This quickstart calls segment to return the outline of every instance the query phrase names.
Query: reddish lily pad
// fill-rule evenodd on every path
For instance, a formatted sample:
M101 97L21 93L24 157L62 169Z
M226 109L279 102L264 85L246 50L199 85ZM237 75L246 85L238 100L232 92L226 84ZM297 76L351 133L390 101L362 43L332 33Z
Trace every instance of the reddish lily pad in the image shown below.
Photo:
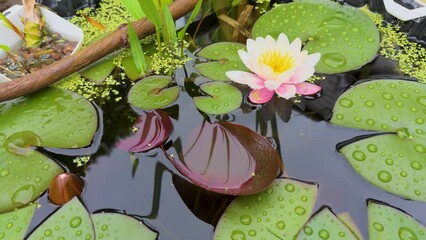
M135 84L130 90L128 96L129 103L133 106L145 110L153 110L162 108L172 103L176 100L179 95L179 86L167 87L172 81L172 77L162 76L150 76L143 79Z
M310 219L299 233L296 240L322 240L327 239L340 240L359 240L346 225L342 222L339 219L329 208L325 207L318 212Z
M211 96L205 97L194 97L194 101L197 108L202 111L209 114L226 114L231 112L239 108L242 102L243 98L241 93L239 89L230 84L222 82L210 82L201 85L200 89Z
M143 152L155 148L167 140L171 133L173 128L172 123L169 116L164 112L160 110L156 110L151 112L143 112L137 119L135 125L137 129L136 133L134 135L120 141L117 146L123 150L135 153L136 152Z
M62 168L52 160L36 151L33 147L76 148L84 147L90 144L97 129L97 113L93 105L83 97L70 91L52 88L48 88L24 98L0 104L0 113L1 117L0 126L0 212L5 212L22 206L31 202L47 189L53 177L63 172Z
M28 228L37 206L37 204L30 204L25 207L6 213L0 214L0 239L10 239L10 240L14 239L18 240L19 239L24 239Z
M213 61L209 62L196 64L195 67L203 76L213 80L220 81L231 81L226 75L227 71L235 70L248 71L247 67L243 63L240 58L238 54L238 50L245 50L245 46L241 44L230 42L221 42L212 44L202 49L196 53L196 56L205 58Z
M264 191L254 195L237 197L228 207L220 219L215 231L214 240L242 239L251 240L264 239L272 240L287 239L293 239L308 219L315 205L318 191L318 185L289 179L277 179Z
M157 239L158 234L150 229L141 222L131 217L122 214L114 213L98 213L92 215L92 218L95 228L97 239L107 240L126 239L134 239L153 240Z
M398 209L392 207L372 201L368 202L368 215L369 235L369 239L397 239L418 240L426 238L426 227L416 220L409 215Z
M82 204L77 197L75 197L65 205L58 210L46 220L38 227L34 231L29 237L28 240L35 240L42 239L46 240L51 239L78 239L95 240L95 233L92 221L90 215Z
M304 49L310 53L321 52L321 60L315 67L317 72L330 74L350 71L361 67L375 58L379 49L380 36L377 27L368 15L356 8L344 5L328 0L298 0L300 1L281 5L269 11L259 18L254 25L252 31L253 38L270 36L278 38L279 34L285 33L292 42L295 38L299 38L305 43Z
M193 183L210 191L232 195L245 195L257 193L268 187L270 183L274 180L278 171L278 164L281 160L271 143L267 139L246 127L240 125L229 123L205 123L194 131L180 155L182 161L172 161L178 170L193 182Z
M392 193L414 200L426 201L426 181L424 177L426 173L426 94L426 85L417 82L400 80L383 79L371 81L359 84L350 89L339 98L333 110L334 114L330 122L337 125L376 131L386 133L362 139L346 145L339 150L346 158L355 170L374 185Z
M84 186L84 181L78 176L74 174L70 173L63 173L56 176L52 181L49 187L48 196L49 200L54 204L58 205L62 205L68 202L76 196L80 196L83 190Z

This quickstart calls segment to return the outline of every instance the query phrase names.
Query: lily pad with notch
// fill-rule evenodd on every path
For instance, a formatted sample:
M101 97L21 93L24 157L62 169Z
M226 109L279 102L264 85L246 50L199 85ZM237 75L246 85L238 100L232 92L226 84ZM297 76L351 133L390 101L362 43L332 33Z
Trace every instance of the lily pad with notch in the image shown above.
M34 147L69 148L81 148L90 144L97 129L98 121L97 113L93 105L83 97L73 92L54 88L47 88L24 98L0 104L0 113L1 117L0 128L0 212L6 212L31 202L47 189L53 177L63 172L63 168L51 159L37 151Z
M411 81L384 79L361 83L346 91L337 101L333 110L333 116L330 122L336 125L381 132L384 134L375 135L359 140L354 140L339 149L356 171L374 185L394 194L413 200L426 202L426 181L424 177L426 173L426 92L426 85Z
M151 76L142 79L142 80L137 82L129 91L128 96L128 100L131 105L140 109L147 110L153 110L162 108L174 102L178 98L179 94L179 86L168 87L172 82L173 78L166 76Z
M317 72L329 74L345 72L357 69L361 67L374 59L379 49L379 42L380 38L378 30L375 24L367 15L357 8L338 4L329 0L298 0L300 1L281 5L269 11L259 18L254 25L252 32L253 38L258 37L265 37L269 35L276 38L282 33L286 34L291 42L298 37L305 43L304 49L310 53L321 52L321 60L315 67Z
M297 240L320 240L327 239L340 240L338 239L347 240L357 240L358 238L352 233L351 229L347 226L327 207L323 207L312 217L300 231L297 237Z
M239 108L242 102L243 98L241 93L239 89L230 84L223 82L210 82L200 85L201 90L210 96L194 97L194 101L197 108L202 111L209 114L226 114L231 112Z
M275 239L293 239L305 223L307 222L316 202L318 191L318 185L290 179L277 179L264 191L255 195L247 196L240 196L233 200L227 208L221 218L216 228L214 238L215 240L236 239L266 239L270 240Z
M207 46L202 49L196 53L196 57L202 57L212 61L204 63L199 63L194 66L198 71L203 76L213 80L220 81L230 81L230 79L226 76L226 72L234 70L249 71L240 58L238 54L238 50L245 50L245 45L237 43L229 42L219 42Z
M401 239L424 239L426 232L426 227L406 213L401 210L395 208L372 200L368 202L368 213L369 239L393 239L397 236Z
M223 194L234 195L245 195L254 194L262 191L272 183L278 172L278 164L281 160L271 143L264 137L246 127L239 125L225 122L212 124L205 122L199 127L193 130L181 153L179 152L180 161L171 156L169 158L176 168L194 184L207 190Z
M34 230L28 238L28 240L41 239L68 239L83 238L88 240L95 239L95 233L92 221L89 214L86 209L76 196L65 205L59 209Z
M153 240L157 239L158 234L150 229L141 222L132 217L126 215L115 213L97 213L92 215L92 218L95 228L97 239L111 240L120 239L136 239Z
M111 73L115 68L114 59L113 57L107 57L98 61L86 68L81 71L80 72L81 75L87 79L95 83L96 84L101 84Z
M38 205L34 203L35 204L30 204L22 208L6 213L0 214L0 235L1 239L24 239L35 211Z

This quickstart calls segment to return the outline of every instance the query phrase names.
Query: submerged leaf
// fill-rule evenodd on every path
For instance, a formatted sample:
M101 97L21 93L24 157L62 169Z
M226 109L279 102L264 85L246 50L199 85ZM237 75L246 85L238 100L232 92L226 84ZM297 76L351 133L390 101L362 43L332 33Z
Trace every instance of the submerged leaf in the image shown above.
M0 239L10 239L10 240L14 239L18 240L19 239L24 239L25 236L37 206L37 204L31 204L27 206L7 213L0 214Z
M217 123L215 124L205 123L192 133L180 156L182 161L172 161L179 171L191 180L194 184L204 188L210 191L233 195L242 195L253 194L262 191L274 180L278 170L278 162L281 161L278 155L270 142L262 136L243 126L230 123Z
M230 204L220 219L215 231L214 240L242 239L251 240L264 239L272 240L277 239L293 239L304 224L308 220L316 201L318 190L318 185L289 179L277 179L264 191L255 195L247 196L239 196Z
M89 214L77 197L75 197L69 202L58 210L46 220L39 226L34 231L28 238L28 240L49 239L72 239L79 238L77 239L95 240L95 235L94 228Z
M136 121L135 126L137 130L134 135L120 141L117 145L120 148L126 151L133 152L143 152L155 148L167 140L171 133L173 128L173 126L169 116L165 112L158 110L150 112L143 112L140 117L138 117Z
M412 200L426 201L426 181L424 177L426 173L425 157L426 153L426 85L415 82L399 80L374 80L357 85L346 92L339 98L334 108L331 123L338 125L377 131L386 132L386 134L378 135L356 141L341 148L340 152L346 157L354 169L371 183L390 192Z
M114 69L116 67L114 63L114 58L111 58L107 57L100 60L81 71L80 74L87 79L97 84L101 84L111 73Z
M323 208L313 216L300 231L297 237L297 240L322 240L327 239L340 240L338 239L347 240L359 240L346 225L342 222L328 208Z
M234 70L249 71L243 63L240 58L238 54L238 50L245 50L245 46L241 44L229 42L221 42L212 44L202 49L198 52L196 54L197 57L202 57L213 61L209 62L196 64L194 67L205 77L209 78L213 80L222 81L230 81L230 79L226 76L226 72L229 71Z
M211 96L205 97L194 97L194 101L197 108L202 111L209 114L226 114L231 112L239 108L242 102L243 98L241 93L239 89L230 84L223 82L210 82L201 85L200 89Z
M407 214L402 211L395 208L372 201L368 202L368 217L369 235L369 239L395 239L399 236L399 239L416 240L425 239L426 227L416 220Z
M300 0L293 3L284 4L272 9L259 18L254 25L252 32L253 38L270 36L277 38L280 33L285 33L291 42L296 38L300 38L305 44L304 49L310 53L321 52L321 60L315 67L317 72L326 74L345 72L359 68L374 59L379 49L379 33L377 28L373 21L364 13L356 8L339 4L328 0Z
M165 88L172 82L172 78L165 76L151 76L143 79L135 84L130 90L128 94L128 99L130 104L138 108L145 110L151 110L163 108L172 103L176 100L179 95L179 88L180 87L176 86Z
M158 234L147 227L141 222L131 217L122 214L114 213L98 213L92 215L92 218L95 228L97 239L109 240L122 239L134 239L153 240L157 239Z
M64 170L52 160L36 151L33 146L42 147L65 148L79 148L89 145L97 129L97 114L93 105L80 95L64 90L52 88L47 88L25 98L0 104L0 212L8 211L31 202L47 189L52 178Z

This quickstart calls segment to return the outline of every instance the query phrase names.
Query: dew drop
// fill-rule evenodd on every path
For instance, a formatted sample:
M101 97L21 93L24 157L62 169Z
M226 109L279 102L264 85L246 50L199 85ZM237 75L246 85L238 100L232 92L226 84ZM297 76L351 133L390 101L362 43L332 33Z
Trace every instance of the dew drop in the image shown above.
M384 229L384 227L381 223L375 222L373 224L374 229L380 232L382 232Z
M32 185L25 185L17 190L12 196L12 202L16 203L17 204L26 204L30 202L33 198L35 191L35 187Z
M252 221L251 217L248 215L244 215L240 216L240 222L244 225L250 225Z
M249 236L253 237L257 235L257 234L256 230L249 230L248 233Z
M325 53L321 59L321 60L325 65L331 68L338 69L346 66L347 65L347 61L345 57L342 54L338 53L327 53L326 55Z
M417 118L416 121L416 123L420 125L424 124L424 119L422 118Z
M417 240L417 237L415 233L410 229L406 227L401 227L398 232L399 239L402 240Z
M318 233L319 237L324 240L329 239L330 235L328 231L324 229L321 229Z
M417 153L422 153L422 154L426 153L426 147L422 146L424 145L418 144L414 146L415 151L419 152Z
M413 168L415 170L420 170L424 167L423 166L420 162L416 161L412 161L410 164L411 168Z
M368 125L373 126L375 125L375 121L373 119L369 119L366 121Z
M344 116L342 114L338 114L337 113L336 118L340 120L344 119Z
M76 232L76 236L81 236L82 234L82 232L83 231L79 230Z
M236 230L232 232L231 237L232 240L246 240L246 236L245 236L244 232L243 232L240 230Z
M295 207L294 211L298 216L302 216L306 214L306 212L305 208L304 208L300 206L296 206L298 207Z
M407 172L405 171L401 171L400 174L401 177L407 177Z
M285 221L280 221L276 223L276 227L281 230L284 230L286 226L284 222Z
M76 228L80 226L82 222L82 219L79 217L75 217L70 220L70 225L72 228Z
M340 237L345 237L345 233L341 231L338 233Z
M6 177L10 174L9 170L5 169L0 169L0 178L5 178Z
M421 195L421 191L419 190L415 190L414 193L416 196L420 196Z
M388 92L386 92L382 94L382 98L386 99L387 100L391 100L395 97L392 96L394 95Z
M291 183L287 183L285 186L285 190L289 192L294 192L295 190L295 186L292 184Z
M365 153L359 150L355 150L352 154L352 156L355 160L360 161L364 161L366 159L366 155L364 154Z
M309 236L313 234L313 229L312 228L308 226L304 226L303 229L304 233Z
M108 230L108 225L104 225L100 228L104 231Z
M52 234L52 230L48 229L44 231L44 236L47 237L51 236Z
M385 183L390 182L392 179L392 175L388 172L384 170L382 170L378 172L378 176L377 174L379 180Z
M343 98L339 100L339 103L342 107L349 108L353 106L353 101L351 99L347 98Z
M374 153L376 153L378 150L377 146L374 144L368 144L367 148L369 152Z

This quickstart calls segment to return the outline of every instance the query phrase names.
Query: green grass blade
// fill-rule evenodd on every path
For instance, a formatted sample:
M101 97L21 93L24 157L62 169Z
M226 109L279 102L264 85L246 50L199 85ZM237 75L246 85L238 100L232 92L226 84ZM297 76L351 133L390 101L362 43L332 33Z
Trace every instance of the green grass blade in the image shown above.
M182 40L184 39L186 31L189 26L193 21L198 14L201 8L203 1L201 0L199 0L197 4L192 12L192 13L185 26L179 31L178 36L179 40L183 41Z
M6 45L4 45L0 44L0 49L4 50L6 52L10 52L10 48Z
M158 13L158 10L154 2L156 0L138 0L139 3L143 11L148 19L154 24L157 29L160 29L162 25L160 17Z
M136 66L141 73L141 75L144 75L146 70L146 65L144 53L139 39L136 32L134 28L131 24L128 24L128 33L130 46L134 61Z
M122 0L122 2L128 12L130 13L133 18L137 19L141 19L145 17L145 15L143 11L139 2L140 1L130 0Z
M14 31L20 38L24 39L24 33L15 26L1 11L0 14L0 20L4 22L6 25L8 27Z
M171 44L173 44L177 42L176 26L170 11L167 5L163 1L162 6L162 11L164 19L164 23L163 24L165 25L163 31L165 31L167 32L166 36L168 36Z

